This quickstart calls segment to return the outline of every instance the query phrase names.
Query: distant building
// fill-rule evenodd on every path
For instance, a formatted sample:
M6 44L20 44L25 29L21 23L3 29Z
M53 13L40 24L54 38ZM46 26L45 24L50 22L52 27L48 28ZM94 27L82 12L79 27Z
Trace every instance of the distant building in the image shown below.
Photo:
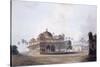
M40 54L44 54L53 53L65 53L70 49L72 49L71 43L72 44L70 40L65 41L64 38L65 38L64 34L60 35L55 35L55 36L49 32L48 31L47 29L45 32L41 33L40 34L37 39L32 38L29 43L29 48L31 51L35 49L37 47L41 48L40 49Z

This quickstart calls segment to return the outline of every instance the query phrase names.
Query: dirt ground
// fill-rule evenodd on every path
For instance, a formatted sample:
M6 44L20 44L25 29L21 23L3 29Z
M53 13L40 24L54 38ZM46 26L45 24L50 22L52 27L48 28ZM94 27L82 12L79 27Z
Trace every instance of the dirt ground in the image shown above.
M51 64L56 64L69 63L83 62L87 61L88 60L84 60L89 56L85 53L76 53L72 54L55 54L57 55L53 54L47 55L49 54L45 55L41 55L41 54L29 56L25 55L13 55L12 58L12 66L19 66L32 65L38 65Z

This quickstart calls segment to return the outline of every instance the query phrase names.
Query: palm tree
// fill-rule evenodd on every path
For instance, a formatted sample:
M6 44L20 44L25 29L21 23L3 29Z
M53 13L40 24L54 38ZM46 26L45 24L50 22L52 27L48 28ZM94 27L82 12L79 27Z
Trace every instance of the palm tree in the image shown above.
M22 44L26 44L27 46L28 42L24 39L21 40Z

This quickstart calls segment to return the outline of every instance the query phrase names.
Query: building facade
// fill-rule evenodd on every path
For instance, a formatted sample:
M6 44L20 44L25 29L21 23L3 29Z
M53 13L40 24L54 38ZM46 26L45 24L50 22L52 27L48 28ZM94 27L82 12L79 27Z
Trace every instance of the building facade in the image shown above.
M64 38L65 38L64 34L60 35L54 35L49 32L48 31L47 29L45 32L39 34L38 38L36 39L32 38L29 43L29 46L30 50L33 50L37 48L35 47L40 48L40 54L46 54L59 53L65 53L70 49L72 49L71 43L72 44L70 40L65 41Z

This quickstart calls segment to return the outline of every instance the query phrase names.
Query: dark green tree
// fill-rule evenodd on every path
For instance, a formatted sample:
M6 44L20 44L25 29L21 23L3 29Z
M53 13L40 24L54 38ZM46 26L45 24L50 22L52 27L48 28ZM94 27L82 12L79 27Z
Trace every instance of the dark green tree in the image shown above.
M17 51L17 46L15 45L10 45L10 52L12 55L16 55L19 54L18 49Z

